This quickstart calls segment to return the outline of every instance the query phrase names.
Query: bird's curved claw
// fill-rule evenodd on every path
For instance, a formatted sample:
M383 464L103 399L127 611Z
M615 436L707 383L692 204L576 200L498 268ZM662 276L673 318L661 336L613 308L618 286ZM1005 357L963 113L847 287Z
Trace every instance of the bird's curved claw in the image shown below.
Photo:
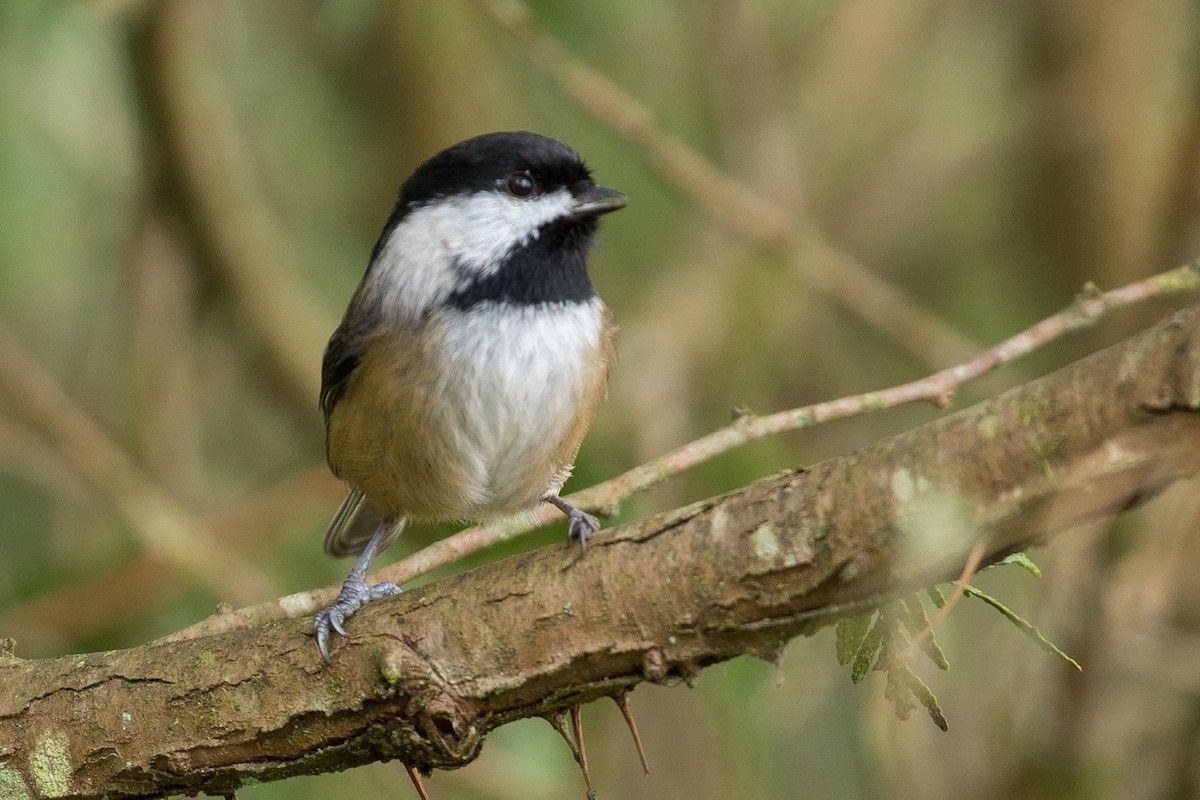
M393 582L383 582L371 585L359 578L351 577L344 582L339 593L332 604L316 614L314 622L314 631L321 656L326 663L330 663L328 644L331 630L343 636L347 635L344 626L345 621L367 603L382 597L393 596L401 593L402 589Z

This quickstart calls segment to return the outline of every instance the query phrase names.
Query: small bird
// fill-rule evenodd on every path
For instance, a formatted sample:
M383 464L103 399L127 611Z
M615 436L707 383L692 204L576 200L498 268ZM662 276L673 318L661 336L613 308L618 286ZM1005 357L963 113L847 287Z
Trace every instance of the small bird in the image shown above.
M471 138L430 157L408 178L371 254L369 265L324 353L320 405L325 420L327 461L333 473L349 484L349 491L325 534L324 550L333 557L360 556L333 603L316 615L315 632L320 652L327 663L330 629L344 635L343 622L368 601L401 592L394 583L366 584L370 560L398 537L408 521L484 521L551 502L568 516L568 537L583 546L600 523L558 496L605 390L615 355L615 327L587 274L586 260L598 228L598 217L627 205L624 194L597 185L578 153L560 142L531 132L497 132Z

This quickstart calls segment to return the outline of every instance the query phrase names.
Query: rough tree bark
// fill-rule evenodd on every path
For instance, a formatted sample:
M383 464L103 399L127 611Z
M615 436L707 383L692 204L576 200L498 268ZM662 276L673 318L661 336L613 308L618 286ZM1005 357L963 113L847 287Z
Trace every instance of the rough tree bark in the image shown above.
M1144 501L1177 479L1200 474L1200 311L1200 305L1179 312L1146 332L995 398L840 458L768 477L721 496L600 533L583 556L566 544L547 547L373 604L352 620L349 638L337 640L331 668L323 665L308 631L312 620L287 620L194 640L153 643L128 650L32 661L15 658L11 641L0 655L0 797L146 797L178 792L228 793L245 784L394 758L421 768L458 767L475 758L488 731L517 718L550 714L646 681L673 682L717 661L748 653L771 659L789 639L913 589L956 576L976 541L986 540L985 564L1076 525Z

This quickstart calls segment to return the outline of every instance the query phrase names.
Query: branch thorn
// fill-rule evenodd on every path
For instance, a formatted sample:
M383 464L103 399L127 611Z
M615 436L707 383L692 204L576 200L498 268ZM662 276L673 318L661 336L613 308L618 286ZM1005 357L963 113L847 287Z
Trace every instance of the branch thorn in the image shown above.
M581 707L578 703L571 707L571 718L577 756L590 797L594 793L587 762L581 716Z
M567 716L566 712L561 710L555 710L542 715L563 738L567 743L571 750L573 756L578 761L578 753L576 744L569 730Z
M634 742L644 774L649 775L648 763L643 746L628 700L628 691L623 690L611 697L620 709L628 727Z
M572 707L570 714L570 723L568 723L568 715L565 711L557 710L542 715L568 744L574 757L581 768L585 782L588 788L589 796L594 794L586 759L580 713L580 706L577 704Z

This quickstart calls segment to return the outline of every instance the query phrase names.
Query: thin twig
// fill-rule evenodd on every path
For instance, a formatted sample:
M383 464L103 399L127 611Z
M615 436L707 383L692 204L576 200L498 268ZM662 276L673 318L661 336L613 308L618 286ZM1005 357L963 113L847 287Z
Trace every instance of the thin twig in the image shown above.
M407 766L406 764L405 768L408 775L421 800L430 800L422 781L420 774L415 767Z
M745 443L785 432L921 401L944 407L950 403L957 388L1067 333L1090 326L1108 312L1151 297L1193 292L1200 289L1200 260L1102 294L1089 285L1070 306L963 363L906 384L764 416L743 415L729 425L607 481L575 493L566 498L574 506L614 516L623 500ZM466 528L378 571L376 578L401 584L461 558L561 518L559 511L545 504L531 512L484 526ZM210 618L165 638L175 640L203 636L277 619L305 616L331 602L337 588L321 587Z
M1087 327L1112 310L1152 297L1200 290L1200 259L1174 269L1102 294L1090 285L1066 308L967 361L906 384L762 416L743 415L727 426L609 480L568 496L570 504L610 515L615 514L623 500L747 442L832 421L872 413L914 402L929 402L940 408L948 406L959 387L1070 332ZM468 528L378 572L382 578L403 582L476 551L561 517L556 510L545 506L524 517L513 518L493 525Z
M987 537L983 537L978 540L968 555L951 596L941 606L932 620L913 638L909 644L910 650L918 648L933 635L935 630L948 615L952 608L962 599L971 577L978 569L986 552L988 543Z

